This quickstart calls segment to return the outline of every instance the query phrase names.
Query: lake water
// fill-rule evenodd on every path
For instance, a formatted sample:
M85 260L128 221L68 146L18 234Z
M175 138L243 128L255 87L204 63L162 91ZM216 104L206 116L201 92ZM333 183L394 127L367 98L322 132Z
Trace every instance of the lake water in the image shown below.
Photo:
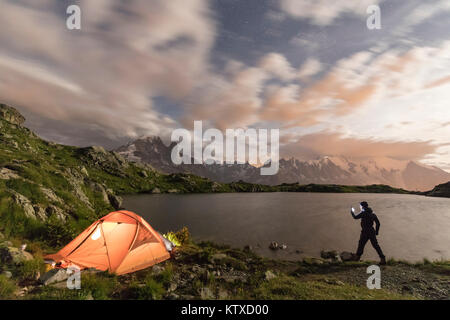
M387 257L393 257L410 261L421 261L424 257L432 260L441 258L450 259L450 198L435 198L411 195L381 194L340 194L318 193L234 193L232 194L200 194L178 195L165 194L153 195L134 195L124 197L124 207L141 215L157 230L161 232L179 229L187 225L195 240L208 240L237 247L252 246L257 253L274 258L295 259L305 256L320 256L321 249L355 252L360 232L360 220L354 220L348 210L352 205L359 213L359 202L367 200L381 221L379 242ZM363 259L378 259L375 251L369 242L366 247ZM271 241L287 244L288 248L274 252L267 248Z

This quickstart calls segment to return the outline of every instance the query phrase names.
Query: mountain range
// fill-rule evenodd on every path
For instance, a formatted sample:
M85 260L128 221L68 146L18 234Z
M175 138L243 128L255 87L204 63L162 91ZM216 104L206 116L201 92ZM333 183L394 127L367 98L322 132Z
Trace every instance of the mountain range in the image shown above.
M244 181L249 183L271 185L279 185L284 183L315 184L363 185L376 184L383 184L414 191L427 191L439 184L450 181L450 173L436 167L426 165L416 161L408 160L400 160L388 158L352 158L341 156L326 156L308 160L291 159L280 159L278 174L271 176L262 176L259 168L248 163L238 164L188 164L174 165L171 160L171 151L175 143L167 145L157 135L138 139L114 150L130 161L149 164L155 169L164 173L190 173L207 178L214 181L225 183L237 181Z

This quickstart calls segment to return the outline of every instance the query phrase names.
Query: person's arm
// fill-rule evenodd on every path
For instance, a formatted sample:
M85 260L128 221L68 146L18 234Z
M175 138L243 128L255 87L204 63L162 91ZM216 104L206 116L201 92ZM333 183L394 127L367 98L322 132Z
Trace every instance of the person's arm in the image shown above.
M372 215L374 215L374 219L376 226L376 235L378 235L379 234L380 224L379 220L375 214Z
M354 219L360 219L361 217L361 213L363 212L361 212L358 214L356 216L353 210L351 210L351 214Z

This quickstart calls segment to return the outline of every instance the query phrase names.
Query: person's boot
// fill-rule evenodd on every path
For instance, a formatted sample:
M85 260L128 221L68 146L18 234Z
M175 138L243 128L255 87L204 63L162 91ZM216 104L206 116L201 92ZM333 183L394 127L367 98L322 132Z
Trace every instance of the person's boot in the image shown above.
M384 256L380 258L380 263L378 264L382 265L386 265L386 260Z
M356 254L354 254L352 258L352 262L353 261L359 262L361 257L362 256L360 256Z

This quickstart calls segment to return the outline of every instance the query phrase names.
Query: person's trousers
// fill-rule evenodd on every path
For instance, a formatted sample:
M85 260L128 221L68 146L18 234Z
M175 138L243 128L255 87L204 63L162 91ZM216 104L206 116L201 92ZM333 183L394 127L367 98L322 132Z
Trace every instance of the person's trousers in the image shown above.
M371 230L367 231L362 231L361 233L357 251L356 255L361 256L363 255L365 245L369 239L372 245L378 254L380 258L384 258L385 257L378 243L375 232L374 230Z

